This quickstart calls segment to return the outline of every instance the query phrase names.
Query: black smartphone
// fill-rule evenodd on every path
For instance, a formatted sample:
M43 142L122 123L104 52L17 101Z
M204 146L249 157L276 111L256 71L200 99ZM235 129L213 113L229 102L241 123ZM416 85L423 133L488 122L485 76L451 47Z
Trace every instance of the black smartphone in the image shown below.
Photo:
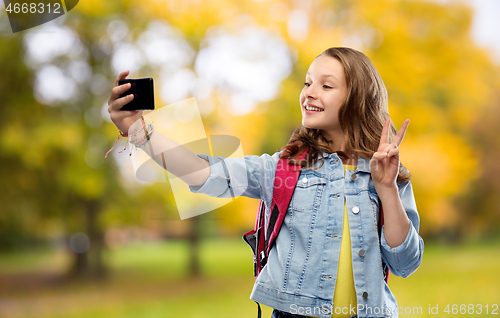
M124 105L120 110L128 111L133 110L154 110L154 87L152 78L139 78L137 79L129 79L119 80L118 84L121 85L128 83L131 83L131 88L122 94L121 93L120 97L124 97L130 94L134 94L134 99L130 102Z

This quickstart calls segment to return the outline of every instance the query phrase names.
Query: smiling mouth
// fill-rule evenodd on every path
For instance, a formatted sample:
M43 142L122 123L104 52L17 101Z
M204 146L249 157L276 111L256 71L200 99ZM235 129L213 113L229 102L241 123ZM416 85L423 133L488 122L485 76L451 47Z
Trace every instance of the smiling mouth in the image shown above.
M307 106L308 105L304 106L304 108L305 110L310 111L320 112L324 111L324 109L320 109L322 108Z

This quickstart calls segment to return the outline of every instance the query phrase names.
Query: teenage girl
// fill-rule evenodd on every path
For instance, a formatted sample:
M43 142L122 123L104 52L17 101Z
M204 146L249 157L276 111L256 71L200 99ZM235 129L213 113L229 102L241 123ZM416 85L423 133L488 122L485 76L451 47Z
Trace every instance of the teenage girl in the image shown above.
M271 317L398 317L397 303L384 278L383 267L384 262L395 276L407 277L419 267L423 252L423 240L418 234L419 218L413 194L409 171L400 163L398 147L403 140L409 121L405 119L398 133L389 118L387 91L379 74L369 59L361 52L346 47L336 47L328 49L314 59L307 72L298 105L302 114L302 125L295 130L288 143L271 156L267 154L237 158L225 158L193 153L169 139L153 131L150 125L145 124L140 111L119 111L121 107L133 99L133 95L118 97L130 88L130 84L118 85L118 80L127 78L128 71L121 73L117 79L108 103L111 119L122 133L129 132L130 143L140 146L160 165L187 183L191 192L202 193L216 197L230 197L229 186L245 196L264 200L268 216L272 199L275 171L280 158L288 158L291 162L308 148L306 159L296 161L303 166L280 232L269 254L267 263L257 277L250 298L274 309ZM160 152L175 148L165 156ZM378 219L383 206L383 220ZM384 223L379 234L379 221Z

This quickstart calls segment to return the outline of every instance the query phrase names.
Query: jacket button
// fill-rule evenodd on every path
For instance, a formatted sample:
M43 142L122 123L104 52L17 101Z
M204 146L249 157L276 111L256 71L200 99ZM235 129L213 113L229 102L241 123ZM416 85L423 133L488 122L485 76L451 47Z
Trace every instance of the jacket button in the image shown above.
M352 174L351 176L351 180L354 181L357 179L357 175L356 174Z
M369 298L368 297L368 293L367 292L363 292L362 297L365 299Z
M302 180L303 183L307 183L308 180L307 177L304 177Z
M359 212L359 207L355 206L352 208L352 212L355 214L358 214Z
M365 255L365 251L362 249L360 249L358 253L360 257L366 256Z

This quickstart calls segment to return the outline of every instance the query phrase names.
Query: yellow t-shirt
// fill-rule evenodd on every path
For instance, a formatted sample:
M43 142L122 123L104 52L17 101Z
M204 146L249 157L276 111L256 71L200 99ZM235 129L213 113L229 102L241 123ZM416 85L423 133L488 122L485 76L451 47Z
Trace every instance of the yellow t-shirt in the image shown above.
M349 227L347 207L344 200L344 212L342 237L336 283L333 301L334 305L332 317L339 318L346 318L352 316L351 308L356 308L357 304L356 292L354 284L352 263L351 240ZM348 169L354 171L357 167L350 165L344 165L344 169ZM337 312L343 312L347 314L336 314L335 308L338 307Z
M352 316L351 308L356 308L357 304L356 292L354 284L352 264L351 242L347 209L344 199L344 208L343 225L341 246L340 250L336 284L333 302L334 304L332 318L347 318ZM348 165L344 165L344 172L346 168L355 172L356 166ZM339 314L335 314L335 308L341 308L336 310ZM342 310L345 314L342 314Z

